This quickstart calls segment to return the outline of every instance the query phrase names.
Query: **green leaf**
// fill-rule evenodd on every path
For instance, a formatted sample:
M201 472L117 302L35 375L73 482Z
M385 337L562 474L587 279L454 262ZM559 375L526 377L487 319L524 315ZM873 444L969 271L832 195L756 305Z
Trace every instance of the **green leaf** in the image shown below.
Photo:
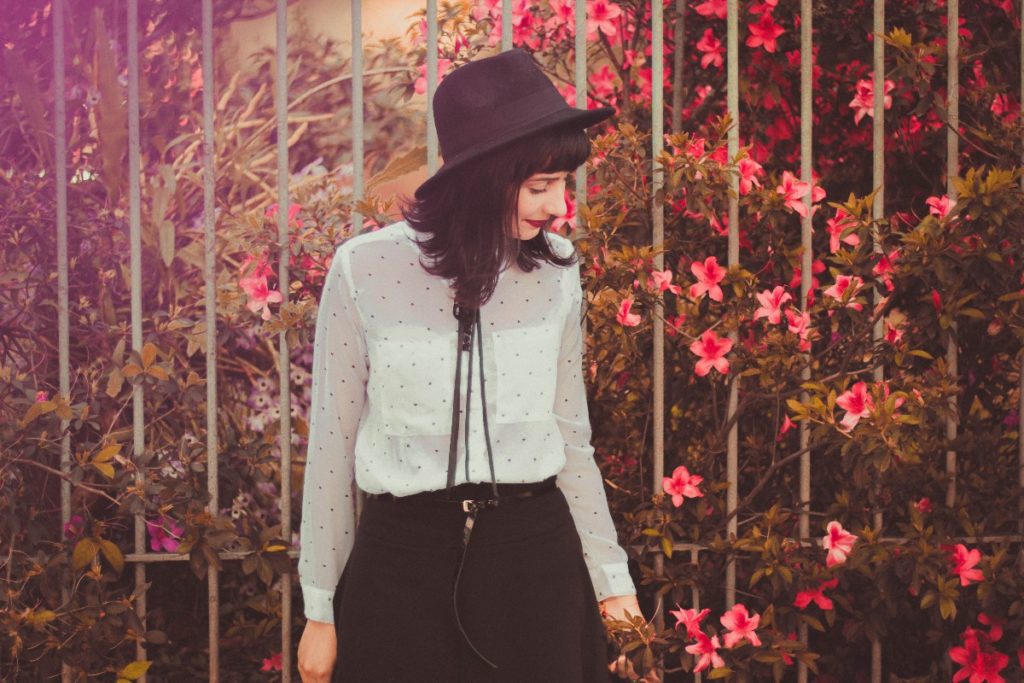
M113 479L115 472L114 467L108 463L100 462L92 462L91 465L94 468L104 476L109 479Z
M81 570L90 563L99 551L98 545L90 538L82 538L76 545L72 554L72 567L76 570Z
M115 544L108 540L100 539L99 542L100 549L107 560L115 570L119 573L123 570L124 560L122 553Z
M710 680L721 679L725 678L729 676L733 673L732 669L726 666L713 669L708 675L707 678Z
M949 598L941 597L939 601L940 614L944 620L951 620L955 618L957 610L955 601Z
M135 681L147 672L152 662L145 660L137 660L127 665L118 672L118 676L127 679L131 681Z

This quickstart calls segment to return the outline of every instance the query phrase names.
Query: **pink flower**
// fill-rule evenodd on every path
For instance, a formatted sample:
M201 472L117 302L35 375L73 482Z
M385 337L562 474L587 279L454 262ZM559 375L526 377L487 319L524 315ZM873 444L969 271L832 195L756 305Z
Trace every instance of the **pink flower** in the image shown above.
M802 312L797 312L792 308L787 308L785 312L788 331L799 336L800 340L799 351L806 351L810 349L810 314L806 311Z
M919 512L924 513L930 513L933 509L932 503L928 497L922 497L913 505Z
M701 633L700 628L700 623L706 618L710 611L709 609L703 609L699 613L694 609L682 609L677 603L677 610L669 610L669 613L673 615L678 620L674 628L678 629L680 625L685 625L688 638L697 638L697 634Z
M700 655L693 672L697 673L707 669L710 665L716 668L725 666L724 660L717 653L717 649L721 647L718 637L716 636L709 638L703 631L696 634L696 643L685 648L686 652L696 655Z
M569 230L573 229L576 217L575 203L567 190L564 194L567 210L565 215L554 218L550 230L559 230L565 225Z
M901 324L890 320L887 318L884 323L885 331L884 337L886 341L894 346L896 346L902 342L904 334L904 331Z
M964 646L950 648L949 655L951 660L964 666L954 676L952 680L956 683L969 678L970 683L1005 683L1005 678L999 674L1009 664L1009 656L993 649L989 637L982 631L968 627L962 635Z
M775 190L785 198L785 205L803 217L807 217L807 208L803 200L810 192L812 204L816 203L826 196L824 189L816 185L812 188L811 184L800 181L789 171L784 171L781 183Z
M857 276L839 275L836 280L835 284L824 290L824 294L841 302L849 295L850 301L846 306L859 311L863 309L863 305L859 302L853 300L863 283L862 279Z
M750 34L747 38L745 44L749 47L757 47L762 46L767 52L774 53L777 47L777 39L784 33L784 29L775 22L772 14L768 12L761 13L758 23L748 24Z
M779 0L766 0L763 2L754 2L750 7L749 11L753 14L760 14L766 12L773 12L776 8Z
M697 278L698 282L690 287L689 294L691 298L701 298L706 292L711 299L719 302L723 301L723 293L720 285L726 274L726 269L719 265L716 257L712 256L707 258L702 262L694 260L690 268L692 273Z
M263 320L269 320L271 316L269 305L271 303L280 303L283 299L282 294L276 290L270 290L265 278L258 278L247 281L243 279L240 283L242 287L250 298L246 305L249 310L253 312L260 312Z
M857 539L855 535L847 532L838 521L830 521L827 526L827 533L823 538L823 545L828 551L826 562L827 567L832 567L845 562Z
M255 261L253 272L239 279L239 285L249 297L247 308L253 312L262 312L262 320L269 320L270 316L269 304L283 301L281 293L275 290L270 290L266 279L272 272L267 262L266 257L261 255L258 260L253 255L248 255L241 265L241 269L243 273L247 270L248 266ZM276 214L276 204L272 207Z
M733 341L728 338L719 339L715 332L710 329L704 332L700 338L691 344L690 350L701 358L696 364L695 374L702 377L707 375L712 368L716 369L722 374L727 374L729 370L729 362L725 357L733 347Z
M648 287L655 290L659 293L661 293L667 290L676 295L680 295L682 291L680 286L671 284L673 273L668 269L661 271L652 271L651 276L648 282Z
M783 437L787 432L796 427L796 425L791 419L787 413L784 417L784 421L780 427L778 434L775 441L781 441Z
M814 290L820 286L819 278L813 276L823 273L826 268L824 262L819 259L815 259L812 263L812 276L811 281L810 294L813 295ZM798 265L794 269L794 273L788 286L795 290L801 288L802 276L802 270ZM810 306L813 302L812 298L808 303Z
M841 208L837 210L835 217L828 220L826 225L826 229L830 237L829 247L830 253L835 253L839 248L841 242L855 247L860 243L859 237L856 233L844 234L847 230L856 227L856 221Z
M679 315L674 317L668 315L665 320L666 325L665 332L670 336L675 336L680 330L682 325L685 320L685 315Z
M856 85L856 93L853 99L848 106L855 110L855 126L865 115L873 117L874 113L874 95L873 90L874 84L873 77L859 80ZM889 93L891 92L895 85L893 81L886 79L884 82L884 98L883 105L884 109L890 109L892 104L892 97Z
M724 19L727 15L727 0L707 0L694 8L700 16L714 16L719 19Z
M853 387L842 394L836 399L836 404L848 412L841 421L844 431L852 430L861 418L868 416L873 408L873 400L867 392L867 386L865 382L856 382Z
M300 228L304 225L301 219L296 219L297 214L302 210L302 205L295 203L289 203L288 219L288 223L296 227ZM278 203L271 203L265 211L265 217L272 220L276 218L279 210L279 206Z
M760 616L756 613L749 615L746 606L738 602L732 609L724 613L720 619L721 623L728 631L724 637L725 648L731 648L744 639L746 639L755 647L761 646L761 642L755 631L759 623Z
M265 672L274 671L282 671L282 652L273 653L270 658L264 658L262 665L260 670Z
M878 263L873 268L872 273L877 277L885 284L887 291L891 292L895 289L892 280L892 274L896 271L893 264L898 260L899 254L899 249L895 248L887 254L880 255Z
M48 401L48 393L43 390L37 390L36 395L35 402L37 403L44 402Z
M575 4L574 0L550 0L549 4L552 12L551 16L545 24L546 31L555 32L562 30L566 31L568 35L574 35L575 27Z
M619 18L621 14L621 8L617 5L606 0L587 0L587 27L588 39L597 37L595 32L599 31L610 37L616 36L618 32L614 20Z
M630 313L630 309L633 303L633 298L626 298L621 302L619 310L616 317L617 321L624 326L635 326L639 325L641 318L639 314Z
M705 69L712 65L720 68L723 64L723 59L725 50L720 40L714 35L714 31L710 28L706 28L703 35L696 45L697 49L703 53L701 60L701 66Z
M168 552L175 552L178 548L184 528L170 517L163 515L156 520L147 520L146 525L150 540L150 548L157 553L162 550Z
M68 522L64 526L64 530L65 538L70 540L80 535L84 531L85 523L81 515L75 514L70 517Z
M607 64L603 64L599 70L590 76L589 80L590 88L596 97L614 102L616 89L618 81L618 75Z
M426 71L427 65L423 64L419 69L420 77L414 82L414 91L418 94L425 94L427 91L427 82ZM451 60L442 58L439 58L437 67L438 71L437 83L439 84L451 66Z
M1002 93L995 96L990 107L991 112L996 116L1002 118L1008 123L1014 119L1019 112L1019 106L1015 100L1008 94Z
M980 561L981 557L980 551L976 549L968 550L964 544L957 544L953 549L950 558L953 567L951 572L959 576L961 586L968 586L971 581L982 581L984 577L981 570L974 568Z
M810 589L798 592L793 604L799 609L804 610L812 601L821 609L827 611L834 608L834 604L832 600L824 594L824 590L835 588L838 584L838 579L833 579L823 582L815 589Z
M948 197L948 195L942 195L942 197L934 196L927 198L925 203L929 206L929 213L936 216L941 220L945 218L955 206L956 202Z
M757 177L764 174L762 166L757 162L749 157L745 157L738 162L738 171L740 175L739 190L741 195L745 195L749 193L753 186L761 187L761 182Z
M671 495L674 507L679 507L684 503L684 498L696 498L704 495L697 487L703 481L703 477L691 474L685 466L677 466L670 477L663 477L663 489L665 493Z
M777 286L772 290L766 290L756 294L760 306L754 313L755 320L766 316L771 324L779 324L781 321L782 313L781 308L783 304L792 300L792 296L781 286Z

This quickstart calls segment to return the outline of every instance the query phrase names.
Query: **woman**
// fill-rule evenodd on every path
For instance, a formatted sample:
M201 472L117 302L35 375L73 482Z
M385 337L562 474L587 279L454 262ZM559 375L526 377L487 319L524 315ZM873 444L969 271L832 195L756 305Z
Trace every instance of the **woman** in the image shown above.
M554 218L566 214L565 185L570 172L586 160L591 148L583 129L612 115L612 109L572 109L526 52L513 50L462 66L443 79L433 99L443 167L415 191L416 201L402 208L405 220L348 240L336 252L322 294L315 337L313 394L302 513L300 571L307 621L297 658L303 681L514 681L589 682L606 680L610 669L627 674L623 659L608 666L600 606L608 615L639 614L634 586L608 510L600 473L594 462L582 372L581 285L572 242L547 230ZM368 494L357 532L352 506L355 484Z

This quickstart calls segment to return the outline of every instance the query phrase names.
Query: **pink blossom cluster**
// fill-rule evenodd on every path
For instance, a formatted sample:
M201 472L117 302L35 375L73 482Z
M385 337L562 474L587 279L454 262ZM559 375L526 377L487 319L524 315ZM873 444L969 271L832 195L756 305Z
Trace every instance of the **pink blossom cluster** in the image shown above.
M751 614L745 604L737 603L720 617L720 622L726 630L722 641L717 635L709 635L699 626L710 612L709 608L701 610L681 608L677 603L677 610L668 610L677 620L675 628L685 627L688 638L696 640L693 644L686 646L685 650L697 658L693 672L697 673L712 667L720 668L725 666L725 662L718 652L724 645L724 649L732 649L745 640L755 647L761 647L762 643L756 631L761 617L758 613Z
M951 660L963 667L953 675L953 683L969 679L969 683L1005 683L1005 679L1000 673L1009 664L1009 656L995 649L994 644L1001 640L1003 633L1003 621L982 613L977 617L980 624L990 627L988 632L972 627L966 628L962 635L963 645L951 648L948 654ZM1017 655L1020 664L1024 667L1024 646L1018 650Z

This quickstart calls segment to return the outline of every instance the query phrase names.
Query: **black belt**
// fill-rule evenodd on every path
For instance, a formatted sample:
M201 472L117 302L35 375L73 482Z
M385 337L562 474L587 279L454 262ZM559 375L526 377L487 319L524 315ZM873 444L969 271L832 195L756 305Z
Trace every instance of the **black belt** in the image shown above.
M437 505L445 507L460 506L464 512L468 513L475 509L483 509L522 500L549 492L556 488L556 477L552 476L540 482L519 484L498 484L499 497L479 495L485 485L475 484L462 484L450 489L423 492L406 496L398 496L388 493L366 495L367 500L378 500L390 502L423 505Z

